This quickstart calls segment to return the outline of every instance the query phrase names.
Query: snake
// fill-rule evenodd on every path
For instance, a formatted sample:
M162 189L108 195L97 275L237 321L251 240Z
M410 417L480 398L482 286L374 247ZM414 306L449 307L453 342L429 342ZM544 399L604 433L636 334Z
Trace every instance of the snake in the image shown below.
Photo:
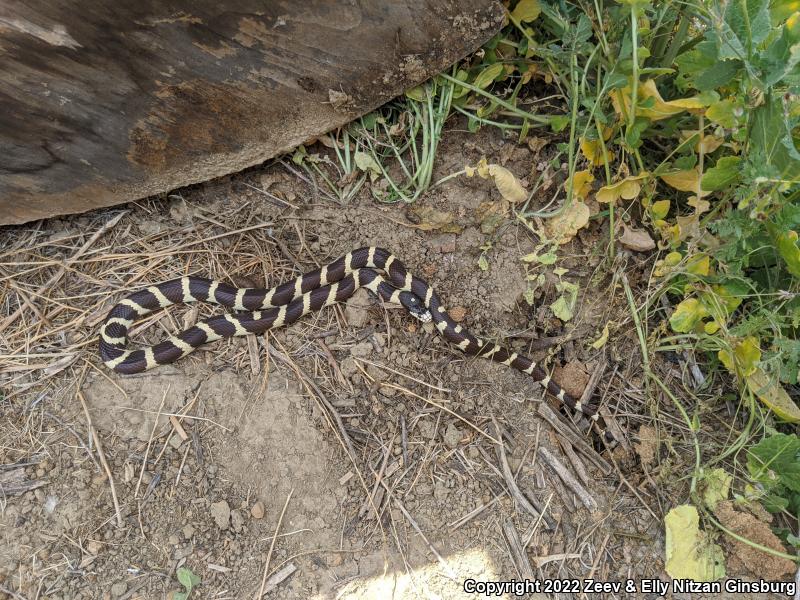
M613 436L599 426L599 414L595 407L583 403L565 391L544 368L531 359L496 343L479 338L456 322L448 313L438 295L429 284L409 271L404 264L387 249L371 246L356 249L330 263L270 289L235 287L216 280L192 276L185 276L147 287L130 294L111 308L100 330L99 353L106 367L120 374L135 374L179 360L203 345L219 339L260 333L296 322L307 314L348 299L360 288L366 288L386 302L404 307L411 316L422 322L432 322L439 334L466 354L485 358L513 368L531 377L568 408L587 417L606 442L613 442ZM191 327L154 345L128 350L128 333L135 321L152 312L172 305L192 302L203 302L221 305L235 311L201 320Z

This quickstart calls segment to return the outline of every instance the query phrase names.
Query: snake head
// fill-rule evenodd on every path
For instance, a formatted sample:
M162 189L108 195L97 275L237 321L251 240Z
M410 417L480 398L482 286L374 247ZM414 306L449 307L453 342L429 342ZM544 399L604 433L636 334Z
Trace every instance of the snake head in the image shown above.
M417 296L411 292L405 291L401 291L399 297L400 302L408 311L412 316L424 323L430 322L432 320L432 316L429 310L425 306L422 300Z

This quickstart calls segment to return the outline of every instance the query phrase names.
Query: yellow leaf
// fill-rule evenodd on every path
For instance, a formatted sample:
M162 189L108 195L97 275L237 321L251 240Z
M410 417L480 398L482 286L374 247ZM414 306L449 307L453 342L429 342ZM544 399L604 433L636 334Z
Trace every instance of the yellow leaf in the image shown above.
M693 195L688 198L687 204L695 208L695 214L701 214L708 211L710 208L710 204L708 201L700 199L695 195Z
M666 173L660 175L661 179L670 186L680 191L691 192L698 192L701 175L699 169L695 169Z
M712 510L714 510L718 502L722 501L727 499L733 479L733 477L721 468L717 468L706 473L703 479L704 488L703 495L703 501L706 506Z
M689 298L680 302L671 316L669 320L673 330L678 333L687 333L693 330L697 324L702 319L708 315L707 310L697 298Z
M591 346L594 349L599 349L603 347L607 343L609 336L609 324L607 321L599 338L592 343Z
M680 262L682 260L682 256L680 252L674 251L667 254L664 259L664 264L668 266L677 266Z
M690 97L668 101L664 102L669 106L687 110L705 110L706 104L696 96Z
M724 139L713 134L700 137L697 130L681 130L681 136L684 141L687 140L696 135L699 137L694 145L695 151L701 151L705 154L710 154L724 143Z
M478 175L483 178L486 179L489 177L488 164L486 157L480 159L476 169Z
M704 330L707 334L712 335L720 329L720 325L715 321L710 321L704 324Z
M496 164L490 164L488 167L488 173L492 178L498 190L505 199L511 203L515 203L523 201L527 199L528 193L521 185L517 179L508 169Z
M590 211L585 203L575 200L559 214L545 221L544 227L548 238L558 242L560 244L566 244L576 235L578 230L586 226L590 216Z
M681 505L669 511L664 520L666 531L665 549L666 555L665 570L674 579L688 579L704 582L717 580L725 576L724 556L721 548L711 542L699 528L699 516L696 508L691 505Z
M631 200L638 196L642 185L638 182L649 175L647 171L635 176L630 176L614 184L601 187L596 194L595 199L601 203L608 203L613 202L621 198Z
M742 340L735 343L733 347L733 353L725 349L719 350L718 355L719 360L724 364L729 371L736 373L738 368L739 373L744 377L749 377L757 370L761 355L758 339L752 336L748 336Z
M541 11L538 0L520 0L511 14L514 19L523 23L535 20L539 15Z
M705 276L709 275L710 267L710 256L701 254L692 257L687 261L686 270L689 273L701 276Z
M796 423L800 423L800 409L794 402L784 389L778 382L771 379L758 367L746 380L748 388L767 406L781 419L788 422Z
M604 159L602 146L599 140L588 140L584 138L580 138L579 143L581 151L589 163L594 166L599 166L604 164ZM607 149L608 161L612 161L614 157L611 151Z
M653 203L650 210L654 219L664 219L667 215L669 211L670 205L670 200L660 200Z
M704 104L696 97L686 98L669 101L664 101L658 90L654 80L650 79L640 83L638 87L638 95L636 116L648 118L654 121L664 119L688 110L704 110ZM631 106L631 97L632 91L629 85L625 87L611 92L612 103L617 114L621 116L629 114ZM652 105L644 106L646 100L652 99Z
M591 184L595 179L591 172L587 170L583 170L575 172L572 182L573 182L573 193L584 201L591 190ZM567 189L569 182L565 182L565 189Z

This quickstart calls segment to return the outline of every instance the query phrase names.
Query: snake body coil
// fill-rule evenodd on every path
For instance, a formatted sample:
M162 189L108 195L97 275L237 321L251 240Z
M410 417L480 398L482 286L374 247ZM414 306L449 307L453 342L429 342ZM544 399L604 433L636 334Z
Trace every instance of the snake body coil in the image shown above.
M168 364L190 353L203 344L222 338L259 333L293 323L308 313L347 299L360 287L368 288L386 301L402 305L415 317L424 321L432 320L441 335L467 354L484 357L515 368L539 382L565 405L597 422L599 417L595 408L583 405L565 391L534 361L491 342L481 340L453 320L430 285L409 272L400 260L384 248L364 247L353 251L325 266L271 289L237 288L212 280L188 276L161 283L133 293L113 307L102 326L100 334L100 354L107 367L123 374L139 373L159 365ZM155 310L175 304L196 301L220 304L239 312L209 318L154 346L133 350L126 349L128 331L135 320Z

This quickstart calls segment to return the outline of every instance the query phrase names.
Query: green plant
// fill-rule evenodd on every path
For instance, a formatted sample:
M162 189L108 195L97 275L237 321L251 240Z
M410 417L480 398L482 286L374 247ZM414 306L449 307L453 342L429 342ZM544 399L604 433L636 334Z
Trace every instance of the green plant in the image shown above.
M188 568L184 567L181 567L176 570L176 575L179 583L184 587L184 592L172 592L172 600L187 600L195 586L199 585L201 583L201 579Z
M787 0L695 0L689 2L633 0L512 0L508 6L509 23L477 54L443 77L455 85L451 108L466 117L470 130L492 125L524 141L535 127L549 127L568 166L560 209L531 211L526 204L513 215L548 246L554 237L531 226L530 216L549 218L546 224L568 221L567 233L554 226L562 243L590 221L584 204L594 200L607 208L596 217L608 218L608 254L613 255L617 240L624 244L636 220L649 228L663 254L653 270L654 289L641 309L628 297L637 323L648 382L672 400L693 436L695 450L692 495L705 463L738 456L741 451L761 453L765 430L781 429L790 434L800 421L797 394L800 353L800 247L797 240L800 229L800 14L797 3ZM703 452L697 441L701 426L698 414L690 415L651 368L652 352L694 351L704 362L708 382L732 381L747 417L740 431L733 433L724 448ZM652 343L644 334L648 318L662 314L673 331ZM785 514L796 524L797 510ZM669 317L664 306L675 305Z
M434 161L445 121L449 117L455 86L442 75L406 92L405 96L360 119L355 134L366 151L361 168L381 177L381 185L372 185L372 194L381 202L412 202L431 186Z

